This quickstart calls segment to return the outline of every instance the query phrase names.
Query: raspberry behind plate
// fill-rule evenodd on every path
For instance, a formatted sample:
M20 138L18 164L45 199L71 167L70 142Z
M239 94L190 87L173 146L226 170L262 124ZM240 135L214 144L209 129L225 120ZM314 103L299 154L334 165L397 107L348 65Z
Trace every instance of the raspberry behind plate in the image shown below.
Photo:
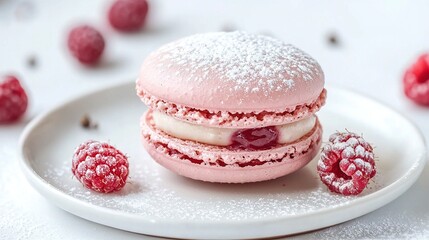
M422 54L413 65L409 67L409 68L405 73L403 79L404 92L407 97L416 103L422 105L429 106L429 54Z
M112 5L108 13L108 19L112 27L120 31L127 32L136 31L140 29L145 23L146 17L148 10L148 2L145 0L116 0Z
M27 95L25 91L22 87L19 81L16 77L12 76L6 76L2 82L0 82L0 123L8 123L13 122L19 119L25 112L27 108L28 104L28 99Z
M105 41L101 33L91 26L85 25L75 27L71 30L68 36L68 47L70 51L82 64L91 65L95 64L100 58L104 50L105 46Z

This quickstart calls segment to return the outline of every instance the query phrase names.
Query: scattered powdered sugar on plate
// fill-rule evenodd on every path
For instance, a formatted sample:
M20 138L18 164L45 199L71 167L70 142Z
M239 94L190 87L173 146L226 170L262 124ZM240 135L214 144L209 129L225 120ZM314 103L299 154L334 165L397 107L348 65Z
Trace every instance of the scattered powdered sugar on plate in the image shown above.
M107 208L125 213L158 219L160 221L172 221L188 220L215 222L230 221L256 220L275 216L284 217L311 213L323 209L336 208L347 204L359 197L347 197L331 193L319 181L315 175L309 180L314 186L310 189L296 190L290 191L286 185L278 182L277 190L269 190L259 193L246 188L251 185L222 185L228 192L215 192L197 193L219 185L196 182L192 180L183 184L189 184L187 192L170 186L165 176L143 164L130 163L130 175L129 180L123 190L110 194L103 194L91 191L83 187L77 180L72 178L68 161L64 161L61 165L56 164L45 169L42 177L61 191L71 196L94 205ZM372 182L365 194L369 194L383 187ZM203 184L207 189L195 188L194 184ZM291 183L293 189L294 181L301 181L298 176Z
M10 148L11 152L7 152L6 149L0 149L0 176L0 204L1 208L0 223L0 240L7 240L44 239L60 239L64 237L59 232L57 226L53 226L44 218L32 212L23 211L23 209L32 204L34 204L34 199L28 197L29 192L34 191L28 184L20 172L17 158L12 148ZM32 207L36 208L40 206L33 205Z
M218 81L234 82L234 87L229 91L262 92L267 95L274 91L286 91L293 88L296 80L310 81L323 75L318 63L306 53L291 45L267 36L250 34L242 31L234 32L220 32L199 34L184 38L161 47L156 53L162 58L158 65L159 71L165 72L165 68L176 69L175 74L178 76L186 72L186 80L199 82L207 80L212 75L219 77ZM249 87L249 82L253 82L255 87Z
M296 238L303 239L349 239L426 239L429 235L429 229L426 228L429 221L429 215L425 218L416 217L409 214L397 215L399 214L388 214L375 217L371 217L363 219L359 218L353 221L343 223L341 228L335 227L330 227L316 232L308 236L300 236Z

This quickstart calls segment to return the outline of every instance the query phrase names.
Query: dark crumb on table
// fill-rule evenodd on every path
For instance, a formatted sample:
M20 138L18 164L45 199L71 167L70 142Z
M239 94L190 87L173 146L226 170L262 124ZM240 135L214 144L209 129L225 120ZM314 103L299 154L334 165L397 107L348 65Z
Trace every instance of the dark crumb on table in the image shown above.
M329 33L331 34L328 34L328 39L327 39L329 44L333 46L338 46L339 44L338 38L337 34L333 33Z
M29 1L20 1L17 5L15 11L15 19L19 21L26 20L30 20L34 17L35 13L35 8L34 3L33 3Z
M81 118L80 123L80 124L83 128L88 129L96 129L98 128L98 124L93 122L92 121L90 117L86 114Z
M270 33L272 32L267 31L264 31L260 32L260 35L262 35L270 37L274 37L274 34Z
M226 32L230 32L235 31L237 30L235 26L232 24L224 24L221 29L221 31Z
M29 56L27 60L27 66L31 68L33 68L37 67L37 58L33 55L31 56Z

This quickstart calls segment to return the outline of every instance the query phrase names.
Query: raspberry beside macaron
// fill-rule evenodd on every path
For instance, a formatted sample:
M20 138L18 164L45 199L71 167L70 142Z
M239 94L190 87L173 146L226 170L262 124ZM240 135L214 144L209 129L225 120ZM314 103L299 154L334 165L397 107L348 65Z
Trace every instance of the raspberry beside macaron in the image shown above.
M124 187L129 173L128 166L129 168L128 158L120 151L111 145L106 143L91 140L80 144L73 155L72 164L72 172L81 183L86 187L95 191L105 193L116 191L118 191Z
M375 176L376 172L373 150L372 146L359 135L349 132L339 132L330 136L329 141L322 149L321 159L319 160L317 169L321 180L331 191L345 195L356 195L362 192L368 184L369 180Z

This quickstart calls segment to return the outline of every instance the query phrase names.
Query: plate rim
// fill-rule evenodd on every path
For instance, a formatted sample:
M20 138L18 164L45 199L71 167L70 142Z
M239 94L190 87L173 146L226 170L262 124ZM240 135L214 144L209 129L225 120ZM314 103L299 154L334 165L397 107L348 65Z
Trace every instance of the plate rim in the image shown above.
M409 124L418 138L423 151L406 172L399 178L390 184L379 190L359 198L354 199L334 208L326 208L315 210L310 213L288 216L265 217L260 219L248 219L239 221L227 219L227 221L215 222L204 222L193 220L181 220L180 224L193 224L199 227L207 227L213 224L233 226L265 223L263 224L274 224L280 221L291 221L303 218L311 217L317 215L324 215L356 205L366 204L369 202L374 202L382 196L389 199L381 203L375 204L370 209L355 215L334 223L341 223L358 217L373 211L391 202L412 186L422 173L426 162L428 154L424 136L416 124L400 112L392 107L368 95L347 88L331 85L327 85L327 89L331 91L339 91L347 93L347 95L367 99L373 103L395 114ZM88 212L102 212L106 214L120 216L127 219L134 219L145 222L149 225L158 224L169 226L177 225L177 221L171 220L159 219L148 216L126 212L122 212L119 210L95 205L67 194L49 183L32 168L30 159L25 152L26 143L33 130L39 125L49 116L62 109L80 100L103 92L130 86L135 82L126 81L95 89L74 96L59 103L35 117L24 129L19 139L19 160L21 169L29 183L42 195L46 197L44 193L47 193L52 196L48 200L57 206L75 215L97 223L120 229L157 236L177 237L177 234L173 235L162 235L121 228L105 222L97 221L92 218L83 216L64 207L64 205L71 204L77 204L89 210ZM283 234L269 236L283 236L289 234L299 233L305 231L319 229L333 224L331 222L319 227L290 232ZM192 230L179 237L201 237L201 235L192 234ZM68 203L60 203L59 197ZM252 238L258 238L261 236L249 236Z

